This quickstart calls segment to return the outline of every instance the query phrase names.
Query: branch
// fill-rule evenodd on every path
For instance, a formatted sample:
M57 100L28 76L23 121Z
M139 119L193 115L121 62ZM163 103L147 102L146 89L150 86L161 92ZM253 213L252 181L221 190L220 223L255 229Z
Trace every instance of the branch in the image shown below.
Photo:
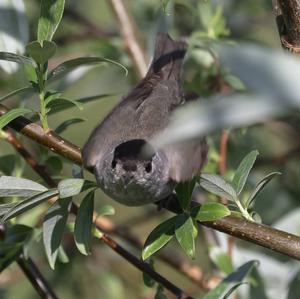
M202 224L233 236L264 247L291 257L300 260L300 237L273 228L265 225L252 222L246 220L235 216L229 216L216 221L200 223ZM81 156L79 148L58 136L53 132L45 133L40 126L31 122L27 119L23 117L19 117L10 123L9 126L41 144L45 145L49 147L51 146L56 153L67 158L75 163L81 164ZM177 202L172 202L172 204L164 207L174 212L179 212L176 208ZM8 109L0 103L0 115L2 115L8 111Z
M26 260L22 254L17 260L17 263L33 286L36 290L40 297L44 299L58 299L58 298L54 293L49 285L35 264L30 258L27 259Z
M273 0L273 5L276 16L276 20L279 33L282 45L286 49L294 53L300 53L300 2L297 0Z
M147 68L146 59L144 55L144 52L136 37L136 33L134 28L133 23L128 13L123 0L108 0L109 4L111 5L113 12L114 12L119 23L119 27L126 47L133 61L138 74L141 79L146 74Z

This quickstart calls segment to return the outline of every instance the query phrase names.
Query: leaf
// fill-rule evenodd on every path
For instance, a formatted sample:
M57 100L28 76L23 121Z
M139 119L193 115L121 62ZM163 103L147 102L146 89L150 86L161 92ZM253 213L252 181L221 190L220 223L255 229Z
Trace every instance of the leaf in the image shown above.
M40 16L38 24L38 40L42 45L44 41L51 41L54 34L61 20L63 13L65 4L65 0L42 0L41 3L41 7Z
M43 241L47 257L51 268L54 269L59 249L63 234L66 224L68 216L69 208L71 202L71 198L66 198L64 199L60 199L51 206L46 213L44 218L43 225Z
M63 164L62 159L58 156L51 156L45 161L45 165L47 165L51 171L51 174L59 174L61 173L63 168Z
M251 151L248 155L246 155L239 165L235 173L234 177L232 181L232 184L236 191L238 195L241 193L251 170L259 153L258 152L257 150L253 150L255 151Z
M199 221L213 221L230 215L231 213L229 209L224 205L220 203L212 202L207 202L209 203L204 203L200 206L194 207L192 210L193 218Z
M113 206L109 205L106 205L102 206L99 212L99 215L104 216L110 216L115 215L115 210Z
M6 228L4 242L7 244L15 244L17 243L22 244L29 240L31 237L33 233L33 228L30 227L26 225L20 224L14 224L16 225L9 226Z
M74 124L82 123L82 122L86 121L85 119L81 118L71 118L73 119L69 119L63 122L59 125L58 125L54 131L58 134L60 134L64 131L70 126Z
M12 121L15 119L28 113L32 113L32 111L31 109L23 108L17 108L10 110L6 113L1 116L0 117L0 130L7 125Z
M30 58L25 56L12 53L8 52L0 52L0 60L10 61L13 62L21 64L30 64L34 66L35 66L35 61Z
M148 258L164 246L173 238L175 231L175 224L177 216L175 216L171 218L158 225L150 234L146 240L142 253L142 259L145 260Z
M290 281L288 295L287 294L287 299L296 299L300 297L300 272L298 269L298 272L294 275Z
M195 243L193 233L194 227L192 218L187 214L186 213L182 214L181 214L176 217L175 228L175 235L177 240L182 248L189 257L194 259L195 257Z
M248 282L241 282L234 285L234 286L227 291L223 298L224 299L228 299L231 294L238 288L242 285L248 284Z
M52 102L47 103L47 108L54 109L59 109L60 106L65 104L64 103L64 102L68 102L70 105L71 106L76 106L79 110L83 110L83 104L75 100L68 99L64 98L56 98L51 101Z
M41 192L47 191L48 189L42 185L30 180L22 178L9 176L0 176L0 197L23 197L32 196Z
M59 105L54 105L51 107L51 111L47 114L52 114L65 110L74 106L74 104L70 102L66 101L62 101L64 102L59 102ZM76 101L78 103L83 104L87 103L100 99L107 97L112 96L112 94L102 94L104 95L99 95L87 97L79 99L73 100Z
M56 80L64 76L75 69L76 68L81 66L101 64L105 62L111 63L116 65L123 69L125 72L126 77L128 72L126 68L126 67L119 63L115 61L106 58L96 57L79 57L81 58L77 58L70 60L66 61L56 67L49 73L48 80Z
M276 176L282 174L279 172L273 172L267 175L262 179L258 182L254 190L251 194L248 200L247 199L246 207L251 207L254 201L254 200L260 191Z
M33 91L33 88L30 86L25 86L27 87L23 87L10 92L10 93L6 95L1 97L0 100L0 102L4 101L6 99L16 95L21 94L28 91Z
M90 191L84 198L78 210L75 223L74 236L76 245L79 251L84 255L88 255L90 254L92 230L93 217L94 203L94 191Z
M224 273L228 275L229 274L234 270L233 267L231 257L219 247L215 246L214 246L210 248L209 249L209 254L210 258L217 267Z
M66 179L59 182L58 187L60 198L65 198L74 196L88 189L93 188L98 188L98 187L94 182L82 179L74 178L70 179Z
M45 40L41 46L41 43L37 41L34 41L30 43L26 46L26 50L27 54L33 58L38 64L43 64L47 62L51 57L53 57L56 51L57 46L54 42Z
M4 222L19 215L20 214L25 212L30 209L31 209L47 200L56 196L59 194L57 189L52 189L32 196L22 201L14 206L2 217L1 221Z
M62 263L69 263L69 259L63 247L62 246L61 244L58 249L58 260Z
M82 166L76 165L78 164L73 164L72 167L72 175L75 179L76 178L84 179L83 170Z
M200 182L201 187L210 192L214 194L223 198L225 198L231 201L235 201L237 197L236 191L234 189L231 184L226 181L221 177L217 175L213 174L204 174L204 173L200 175Z
M6 244L2 242L0 242L0 272L1 272L5 269L13 262L18 258L22 251L22 245L20 244Z
M240 285L240 284L255 265L257 265L257 261L249 261L241 266L235 271L230 274L225 278L213 289L206 294L203 299L223 299L227 292L228 293L234 287Z
M184 210L188 207L191 200L192 195L195 185L197 181L197 176L190 181L184 182L179 183L176 187L176 192L178 200L182 209Z
M15 167L16 161L16 156L14 155L8 154L10 155L2 155L0 158L0 173L2 172L3 174L8 175L12 174L13 171ZM1 175L0 177L1 179Z
M1 217L14 207L17 203L9 203L5 204L0 204L0 217Z

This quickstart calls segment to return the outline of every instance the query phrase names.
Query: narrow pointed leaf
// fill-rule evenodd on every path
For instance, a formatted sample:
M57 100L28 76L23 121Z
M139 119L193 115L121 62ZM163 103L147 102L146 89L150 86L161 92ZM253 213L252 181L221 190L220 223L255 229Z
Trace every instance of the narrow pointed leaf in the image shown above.
M124 70L126 75L127 75L127 69L121 64L115 61L109 59L98 57L80 57L82 58L77 58L70 60L64 62L56 67L49 73L48 80L56 80L64 76L75 69L75 68L83 66L92 65L102 64L106 62L114 64L118 66Z
M30 180L22 178L9 176L0 176L0 197L25 197L32 196L34 195L48 190L47 188L42 185Z
M13 62L21 64L30 64L34 66L36 65L33 59L30 58L25 56L12 53L8 52L0 52L0 60L10 61Z
M64 198L66 199L61 199L54 203L48 210L44 218L43 225L43 241L47 257L51 268L54 269L63 234L66 224L68 216L69 208L71 202L71 198Z
M272 172L263 178L263 179L258 182L254 190L251 194L248 201L247 201L246 205L247 207L251 207L252 204L258 194L275 176L282 174L279 172Z
M54 190L49 190L35 195L22 201L14 206L6 213L4 215L1 221L4 222L21 214L25 212L30 209L34 208L34 207L59 194L57 189L52 189Z
M92 191L86 195L81 204L78 210L75 223L74 236L76 245L78 249L82 254L86 255L90 254L91 247L92 227L93 216L94 204L94 191Z
M231 211L224 205L220 203L214 202L207 202L209 203L204 203L200 206L192 208L192 212L194 219L195 219L199 221L213 221L230 215Z
M59 125L58 125L54 131L58 134L60 134L64 131L70 126L74 124L77 124L85 121L85 119L79 118L71 118L73 119L69 119L63 122Z
M254 150L249 153L241 162L238 167L236 171L233 179L232 184L238 194L240 194L245 184L249 174L253 166L258 155L259 154L257 150Z
M47 108L54 109L59 109L60 106L67 102L69 104L72 106L76 106L79 110L83 110L83 104L75 100L63 98L55 98L47 104Z
M0 102L4 101L6 99L16 95L24 93L29 91L33 91L33 88L30 86L25 86L27 87L23 87L15 90L4 96L0 98Z
M17 203L8 203L6 204L1 204L0 207L0 217L1 217L14 207Z
M32 113L32 111L31 109L23 108L16 108L9 111L0 117L0 130L5 126L9 124L12 121L18 117L22 116L28 113Z
M233 287L240 285L240 284L245 278L250 271L257 263L257 261L249 261L241 266L235 271L230 274L225 278L213 289L206 294L203 298L204 299L223 299L226 294L231 291Z
M227 199L234 202L237 196L236 192L232 186L231 184L226 181L220 176L212 174L201 174L200 179L200 183L201 187L210 192L216 195Z
M58 189L60 194L60 198L65 198L74 196L88 189L93 188L97 188L98 186L93 182L87 180L75 178L71 178L73 179L67 179L60 181L58 185Z
M145 260L148 258L164 246L173 238L175 231L175 224L177 216L175 216L165 221L159 225L151 232L146 241L142 252L142 259Z
M191 258L195 258L195 252L194 231L194 227L192 218L187 214L182 214L177 216L175 224L175 232L176 238L180 245L187 255Z
M197 181L197 176L190 181L179 183L176 187L176 192L180 205L183 210L187 208L188 207L191 200L192 194L195 187L195 185Z
M51 41L54 34L61 20L63 14L65 2L65 0L42 0L41 3L41 7L40 16L38 24L38 40L41 44L44 40Z

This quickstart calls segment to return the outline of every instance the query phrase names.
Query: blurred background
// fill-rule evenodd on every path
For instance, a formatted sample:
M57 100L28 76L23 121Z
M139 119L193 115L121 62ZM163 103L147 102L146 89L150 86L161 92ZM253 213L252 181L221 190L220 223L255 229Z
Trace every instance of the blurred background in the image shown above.
M267 47L281 49L271 1L267 0L237 1L231 0L210 1L190 0L161 1L157 0L131 1L124 1L131 17L148 62L151 58L156 31L168 31L173 38L185 37L191 42L183 72L183 87L186 92L195 92L204 98L233 89L240 90L244 88L243 83L226 69L221 70L225 84L217 87L215 83L219 70L208 48L207 40L254 43ZM139 76L120 33L120 28L109 1L74 0L66 2L65 13L54 39L58 46L57 54L50 61L49 69L68 59L83 56L98 56L115 60L125 65L129 71L127 76L117 67L110 64L93 67L80 68L52 87L61 92L65 98L76 99L99 95L99 99L85 104L82 111L72 108L54 114L49 117L50 128L55 128L67 118L83 118L82 122L68 127L60 135L75 144L82 147L91 131L120 99L138 82ZM260 196L255 208L266 224L277 226L288 231L300 233L299 185L300 173L299 113L295 115L248 128L230 131L226 177L230 178L241 159L251 150L256 149L261 153L250 177L249 187L253 186L262 176L271 171L279 171L283 174L274 180ZM98 241L94 241L91 257L85 257L79 254L75 247L71 234L65 233L64 246L70 262L57 264L55 271L51 270L47 262L41 241L32 246L30 254L60 298L103 298L107 299L138 298L153 298L154 290L143 285L142 274ZM260 260L255 287L245 288L238 298L277 298L300 298L299 266L290 259L242 241L236 241L232 256L235 267L251 259ZM108 203L115 207L117 213L112 219L119 226L127 226L144 241L153 228L170 214L165 211L157 211L154 206L128 208L117 204L100 192L96 196L96 210ZM8 31L7 26L17 26L16 16L13 11L3 8L14 1L19 11L18 19L21 38L27 42L36 39L36 34L40 2L35 0L17 1L0 0L0 37ZM39 298L29 283L15 264L0 274L0 299ZM41 181L4 141L0 141L0 172L9 175L16 175ZM42 155L43 161L56 178L72 177L72 164L48 152L24 137L20 137L34 155ZM208 257L207 248L212 232L201 230L197 241L197 257L192 263L201 267L208 279L217 271ZM24 85L25 77L21 69L0 65L0 96ZM177 285L190 293L201 295L201 288L162 262L155 262L155 269ZM218 172L220 134L209 135L210 155L205 171ZM21 216L18 222L39 227L40 221L39 216L46 208L45 204ZM33 95L27 95L6 100L5 104L10 107L21 105L34 108L39 103ZM187 259L177 245L171 242L164 250L178 259ZM226 250L227 236L216 234L219 246ZM140 256L140 252L124 244L132 252ZM0 49L0 50L13 51L16 49ZM292 284L294 291L288 291ZM87 178L94 179L87 173ZM117 238L122 245L122 240Z

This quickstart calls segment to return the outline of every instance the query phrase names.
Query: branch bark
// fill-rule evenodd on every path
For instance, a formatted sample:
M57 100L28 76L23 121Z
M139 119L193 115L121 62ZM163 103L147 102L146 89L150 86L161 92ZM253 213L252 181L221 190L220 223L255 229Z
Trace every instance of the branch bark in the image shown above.
M248 221L244 219L233 216L231 216L212 222L200 223L202 224L233 236L264 247L291 257L300 260L300 237L273 228L268 226ZM40 126L31 122L27 119L23 117L19 117L10 123L9 126L41 144L48 146L50 145L56 153L67 158L75 163L80 164L81 160L81 156L80 149L76 146L58 136L52 131L46 134ZM177 203L173 201L173 203L165 207L174 212L179 212L176 208ZM0 103L0 115L2 115L8 111L8 109Z

